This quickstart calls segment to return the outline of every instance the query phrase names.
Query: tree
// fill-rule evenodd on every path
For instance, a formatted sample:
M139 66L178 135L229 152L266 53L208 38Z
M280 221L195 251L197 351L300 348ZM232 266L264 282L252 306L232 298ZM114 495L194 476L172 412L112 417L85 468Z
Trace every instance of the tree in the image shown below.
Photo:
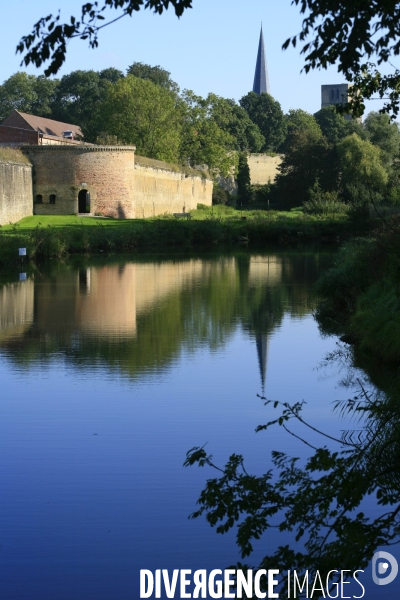
M397 543L400 538L400 505L398 461L400 457L398 399L370 394L360 381L360 388L354 397L346 402L337 404L337 408L363 421L363 431L346 431L339 440L331 435L319 432L325 440L325 446L315 446L296 428L291 427L293 422L318 431L302 417L303 401L292 405L264 399L265 405L280 409L280 416L256 428L257 433L278 425L302 442L312 452L304 463L297 457L292 457L282 452L272 452L271 469L260 475L253 475L246 470L243 455L232 454L224 468L219 468L202 447L192 448L187 454L185 465L208 466L218 471L218 477L209 479L198 500L199 507L190 517L195 518L204 515L209 524L220 534L237 527L236 541L243 559L253 552L253 543L271 529L292 532L297 544L296 551L288 545L280 545L274 553L264 556L257 566L238 564L237 569L278 569L282 572L295 568L299 576L308 570L309 580L314 581L318 571L322 581L326 582L329 571L331 576L330 593L335 593L335 583L340 577L340 572L331 572L344 564L351 573L366 567L378 546ZM370 518L363 512L362 502L371 495L377 499L379 511ZM327 597L318 585L311 598ZM288 595L283 585L282 598L298 596Z
M335 146L329 143L317 130L307 129L299 129L292 134L280 167L280 171L271 190L275 202L280 204L287 208L304 204L309 199L309 190L318 182L323 192L337 190L339 176L337 155Z
M229 132L221 128L213 116L213 94L205 99L196 95L191 91L185 90L183 94L183 118L182 141L180 150L181 160L193 166L206 165L212 174L226 176L230 175L237 164L237 153L235 149L235 139Z
M317 136L322 136L322 132L320 127L314 116L301 109L290 109L288 113L284 117L285 125L287 134L285 139L279 150L284 153L290 143L291 137L300 130L308 130L316 133Z
M375 200L384 190L388 180L388 174L381 161L381 150L368 141L362 140L355 134L352 134L341 141L337 146L340 166L342 191L345 199L362 210L366 210L370 202Z
M400 71L396 68L393 74L381 75L374 65L368 62L372 57L377 59L378 65L389 62L392 56L398 55L400 51L400 3L395 1L377 0L370 2L338 2L334 0L292 0L292 3L301 7L301 13L305 15L300 34L287 39L283 45L284 50L291 44L295 47L298 40L304 43L301 53L305 55L304 69L307 74L312 69L326 68L330 65L337 64L338 70L343 73L347 81L354 83L351 93L352 97L351 106L343 106L344 110L351 109L356 116L362 115L365 109L363 100L370 98L377 93L381 98L387 95L384 111L398 113L400 98Z
M54 99L54 95L59 84L58 80L50 80L43 76L39 76L29 75L23 72L17 72L6 80L0 87L0 123L14 110L35 114L39 116L47 117L52 116L52 104Z
M40 19L35 25L31 33L21 39L17 47L17 52L24 53L22 64L28 65L33 63L37 68L50 59L50 64L45 70L45 76L56 74L66 59L67 43L69 39L78 38L88 41L91 48L98 47L98 33L103 28L126 16L131 16L136 11L149 8L160 15L171 6L174 8L176 16L180 17L184 11L192 6L192 0L103 0L99 7L99 2L86 2L82 6L80 19L72 15L68 23L61 23L59 14L55 16L51 14ZM106 23L103 12L110 9L120 10L120 14Z
M139 62L135 62L127 68L127 73L142 79L147 79L160 86L166 89L174 92L178 94L179 92L179 86L171 78L169 72L159 66L152 67L152 66Z
M399 152L400 136L399 126L397 122L391 123L389 116L384 114L380 114L376 112L370 112L365 120L364 125L366 132L371 143L380 148L385 162L388 164L392 163L394 158L398 156Z
M214 94L210 94L207 99L210 105L210 110L213 118L219 127L230 134L234 139L234 147L236 151L259 152L265 144L265 140L258 127L250 118L245 109L237 104L234 100L222 98Z
M265 144L262 150L269 151L276 151L285 138L285 129L284 116L280 104L267 93L258 94L251 92L240 99L240 104L246 111L253 122L258 126L261 133L265 139Z
M350 122L345 120L343 116L337 113L335 106L329 106L323 108L314 114L315 119L324 135L330 143L335 144L345 137L350 134L349 127Z
M334 0L292 0L292 4L300 6L301 13L305 15L300 34L287 38L282 49L297 45L297 41L305 42L301 51L305 56L305 72L338 63L338 71L343 73L347 81L355 83L351 91L352 99L349 106L338 107L338 111L350 109L356 117L362 115L365 109L364 101L377 93L381 98L387 96L384 111L398 113L400 101L400 70L396 69L392 74L382 75L369 60L377 56L378 65L389 61L400 52L399 28L400 14L400 2L381 0L354 2L338 2ZM119 19L143 8L149 8L160 14L172 4L178 18L187 9L192 7L192 0L104 0L99 8L97 1L83 4L80 19L72 15L68 23L60 23L60 16L49 15L39 20L29 35L22 37L16 51L24 54L22 64L34 64L37 68L50 59L50 63L45 71L45 75L56 74L65 60L68 39L77 38L89 41L89 47L98 47L98 34L100 30ZM112 8L121 10L120 15L106 23L103 13Z
M57 88L52 107L53 118L61 121L78 124L81 128L84 134L86 142L95 142L97 137L100 132L98 128L98 110L100 103L105 97L109 83L114 83L124 77L122 72L114 68L111 68L98 72L92 70L86 71L78 70L62 77Z
M236 178L238 193L238 199L240 203L248 204L250 198L250 183L251 185L250 171L248 163L248 158L246 153L243 152L239 153L239 158Z
M182 115L180 106L174 93L146 80L129 75L113 84L108 84L104 99L98 106L97 129L105 134L116 136L123 143L136 145L138 154L157 159L174 161L178 161Z

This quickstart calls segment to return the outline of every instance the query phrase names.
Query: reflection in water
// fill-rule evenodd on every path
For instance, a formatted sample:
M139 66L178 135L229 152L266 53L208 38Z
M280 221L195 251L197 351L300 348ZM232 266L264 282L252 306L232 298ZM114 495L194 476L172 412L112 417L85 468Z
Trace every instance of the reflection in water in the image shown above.
M321 257L315 254L299 257L294 254L252 256L244 254L236 257L225 257L209 260L195 259L142 263L111 264L57 272L47 277L38 276L18 284L8 284L2 288L0 304L0 347L16 363L35 361L38 355L43 359L62 352L68 360L83 367L98 363L112 370L119 370L133 377L141 374L143 370L164 368L178 355L183 346L189 350L203 343L214 349L226 343L239 323L255 341L263 391L265 384L269 337L280 325L285 312L298 317L306 314L310 287L316 278Z
M336 397L335 382L320 381L313 367L336 343L321 337L308 307L311 286L331 255L295 252L162 260L55 266L46 274L35 272L27 281L3 285L0 292L0 378L3 386L0 401L0 525L0 595L8 600L111 600L138 599L139 569L178 568L223 568L237 560L233 537L216 535L204 525L187 519L207 475L203 470L181 469L185 454L189 447L207 442L219 458L240 451L263 473L270 457L265 438L254 434L255 427L265 419L265 408L256 395L264 385L272 398L289 399L306 397L314 413L332 426L331 403ZM267 440L275 450L288 442L272 432Z

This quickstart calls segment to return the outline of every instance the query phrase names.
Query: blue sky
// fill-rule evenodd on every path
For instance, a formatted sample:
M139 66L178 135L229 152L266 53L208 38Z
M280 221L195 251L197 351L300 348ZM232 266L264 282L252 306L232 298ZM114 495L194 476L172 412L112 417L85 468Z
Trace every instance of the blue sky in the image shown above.
M301 108L313 113L320 109L320 84L342 83L344 79L335 67L307 74L301 73L303 62L298 48L282 52L281 47L286 38L301 30L301 17L298 7L292 6L290 0L193 0L193 9L188 11L178 20L171 10L161 16L143 10L131 18L127 17L103 30L100 35L99 49L91 50L85 41L74 40L69 43L67 60L59 75L78 69L90 69L99 70L112 66L124 71L135 61L161 66L171 72L172 78L183 88L191 89L196 93L203 96L210 92L229 98L239 99L252 89L260 26L262 21L272 96L280 102L285 113L291 108ZM19 70L25 70L20 66L21 56L15 54L15 47L22 36L30 33L34 23L41 17L61 9L61 15L67 20L71 14L79 14L83 0L15 0L3 4L1 12L0 43L2 60L0 64L0 83ZM367 111L380 109L381 102L368 102ZM35 75L44 72L31 67L27 71ZM115 10L108 15L116 15Z

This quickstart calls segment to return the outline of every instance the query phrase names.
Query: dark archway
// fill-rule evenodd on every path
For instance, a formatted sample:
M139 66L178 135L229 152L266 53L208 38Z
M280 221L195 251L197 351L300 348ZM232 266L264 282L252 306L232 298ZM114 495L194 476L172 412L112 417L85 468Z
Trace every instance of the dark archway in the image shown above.
M78 213L90 213L90 193L87 189L83 189L79 191L78 198Z

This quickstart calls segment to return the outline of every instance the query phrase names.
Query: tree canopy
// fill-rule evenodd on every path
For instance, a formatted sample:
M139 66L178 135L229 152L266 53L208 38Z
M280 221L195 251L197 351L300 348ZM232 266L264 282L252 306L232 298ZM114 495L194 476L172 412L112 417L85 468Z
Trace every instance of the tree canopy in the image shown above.
M258 127L265 139L265 143L263 147L263 151L276 151L285 138L285 126L284 115L279 102L267 93L258 94L254 92L250 92L240 99L240 104L246 111L251 119Z
M174 92L179 93L179 87L171 78L170 73L158 65L156 66L152 66L139 62L135 62L127 68L127 74L129 74L142 79L147 79L164 88Z
M300 7L301 14L305 15L300 33L290 37L283 44L284 49L299 42L303 43L301 51L305 58L304 72L337 64L347 81L355 83L351 92L352 98L349 106L339 107L339 111L351 109L355 115L362 115L365 109L364 100L377 94L386 100L384 111L398 115L400 100L400 70L395 67L393 73L386 75L381 74L370 60L377 60L378 65L390 62L391 57L400 54L400 2L381 0L350 2L339 2L335 0L292 0L292 4ZM126 16L130 16L141 9L150 9L160 15L171 6L179 18L192 4L193 0L103 0L103 2L88 2L83 4L80 17L72 15L68 22L61 23L60 14L43 17L35 24L31 33L22 37L16 50L23 55L23 65L35 64L36 68L49 61L45 75L56 74L65 60L68 41L73 38L87 40L91 48L98 47L98 34L101 29ZM118 11L116 16L107 21L104 15L113 8Z

